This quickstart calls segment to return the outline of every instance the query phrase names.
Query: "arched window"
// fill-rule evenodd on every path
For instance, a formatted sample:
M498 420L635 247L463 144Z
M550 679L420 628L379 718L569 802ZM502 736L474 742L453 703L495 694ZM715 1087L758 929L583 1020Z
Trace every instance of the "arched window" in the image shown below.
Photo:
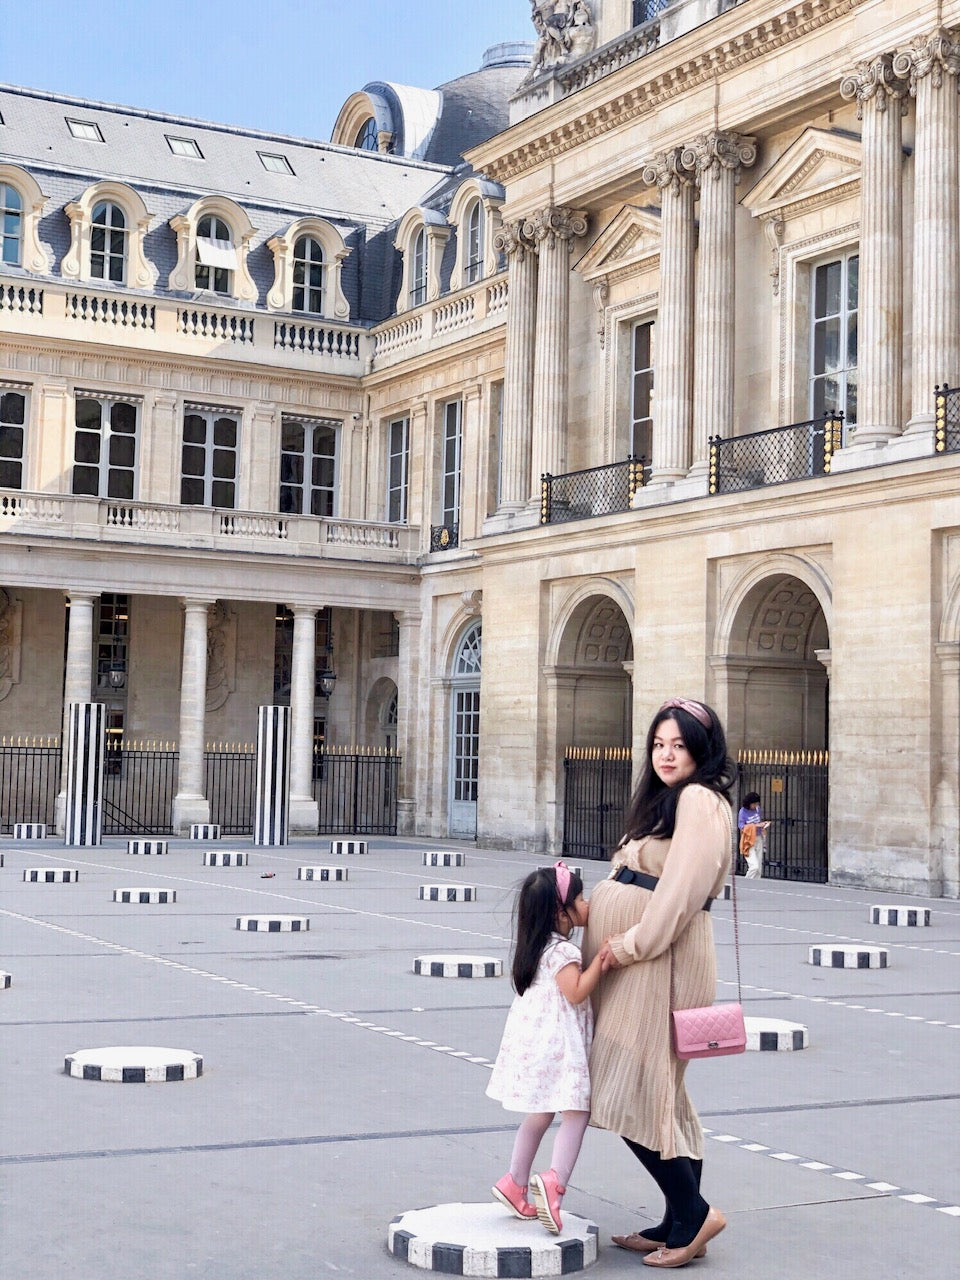
M480 199L472 203L464 220L465 247L463 284L470 284L482 279L484 260L484 232L483 209Z
M303 236L297 240L294 250L293 291L293 310L320 315L323 311L323 275L324 265L322 245L312 236Z
M116 283L124 283L126 274L127 240L126 216L119 205L106 201L101 201L94 206L92 217L90 249L91 278L107 280Z
M356 135L354 146L358 149L366 151L375 152L379 151L378 131L375 119L371 116L364 123Z
M425 302L427 298L427 237L425 227L421 227L415 235L412 247L409 296L410 306L415 307Z
M471 626L464 636L458 648L454 664L454 676L476 678L481 672L481 637L482 631L481 622L478 621Z
M230 227L224 220L213 215L206 215L199 220L197 227L197 257L195 273L196 288L223 294L232 294L232 271L236 264L236 251L233 245Z
M23 207L21 195L12 185L0 182L0 242L2 246L0 261L9 265L18 266L22 264L23 219Z
M467 629L458 646L454 659L451 685L450 724L450 834L476 835L476 828L480 751L481 620L477 620Z

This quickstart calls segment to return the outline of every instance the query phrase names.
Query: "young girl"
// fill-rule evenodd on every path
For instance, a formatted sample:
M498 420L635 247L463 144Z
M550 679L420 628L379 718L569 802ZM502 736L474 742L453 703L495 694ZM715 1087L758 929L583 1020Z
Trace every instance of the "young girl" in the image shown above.
M588 999L601 975L600 955L582 971L580 949L567 940L574 928L587 924L588 912L581 878L560 861L552 868L542 868L530 874L521 885L516 911L516 936L512 972L516 995L508 1015L500 1048L486 1093L501 1102L506 1110L528 1112L516 1135L509 1171L492 1187L492 1195L520 1218L538 1218L552 1234L562 1231L560 1205L578 1155L589 1118L590 1091L588 1058L592 1035L592 1012ZM553 1147L551 1169L529 1178L535 1154L557 1111L564 1113ZM526 1199L529 1180L535 1204Z

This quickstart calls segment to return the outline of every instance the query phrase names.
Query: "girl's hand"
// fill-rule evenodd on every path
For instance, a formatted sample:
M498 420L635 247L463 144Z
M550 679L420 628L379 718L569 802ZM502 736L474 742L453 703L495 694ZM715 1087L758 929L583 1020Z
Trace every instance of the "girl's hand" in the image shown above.
M608 941L606 941L601 948L599 955L602 971L605 972L622 967L619 961L613 951Z

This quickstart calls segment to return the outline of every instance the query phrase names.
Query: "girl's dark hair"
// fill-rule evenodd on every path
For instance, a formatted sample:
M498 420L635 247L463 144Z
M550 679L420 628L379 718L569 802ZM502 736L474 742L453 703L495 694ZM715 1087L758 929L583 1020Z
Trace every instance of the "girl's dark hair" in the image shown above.
M760 794L755 792L749 792L742 798L741 807L748 808L754 804L760 802L761 798Z
M515 907L514 950L512 965L512 984L517 993L521 995L532 985L544 950L555 928L557 911L562 908L565 914L584 890L581 876L571 869L570 881L564 901L560 904L555 868L545 866L529 874L521 885Z
M725 734L715 711L705 704L700 703L710 719L709 727L704 726L697 718L681 707L663 707L654 717L646 737L646 756L643 769L625 816L625 834L622 843L650 835L668 838L673 836L678 801L684 787L693 784L702 785L720 794L729 802L729 792L735 776L735 768L727 753ZM687 749L696 764L696 769L690 777L669 788L655 773L652 763L652 746L659 725L669 719L676 721Z

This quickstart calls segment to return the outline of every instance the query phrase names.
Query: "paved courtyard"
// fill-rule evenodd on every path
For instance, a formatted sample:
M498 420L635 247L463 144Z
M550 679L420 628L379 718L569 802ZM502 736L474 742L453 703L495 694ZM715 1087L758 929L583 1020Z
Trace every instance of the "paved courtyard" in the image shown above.
M0 992L0 1252L4 1280L182 1280L311 1280L324 1275L375 1278L422 1274L386 1253L387 1224L398 1211L441 1203L481 1201L506 1166L514 1124L483 1092L511 996L508 979L430 979L411 972L415 956L450 951L507 958L513 888L543 858L434 841L373 840L367 856L332 859L328 841L297 842L284 849L253 849L247 841L224 840L221 847L250 850L246 867L204 867L201 846L175 841L163 857L130 856L121 840L90 851L4 841L5 867L0 872L0 968L12 973L11 988ZM960 904L829 887L738 880L747 1015L785 1018L809 1027L810 1048L694 1063L687 1078L707 1132L704 1194L728 1216L729 1228L693 1268L703 1275L771 1280L880 1280L953 1274L960 1242L960 967ZM610 1233L633 1229L660 1217L655 1190L614 1135L589 1130L565 1207L600 1224L600 1256L590 1275L638 1276L640 1259L609 1246ZM160 1045L202 1054L203 1078L182 1083L110 1085L64 1075L67 1053L110 1045ZM843 940L886 946L888 969L816 969L806 963L810 945ZM897 928L867 924L871 904L911 902L933 908L931 928ZM736 992L730 903L718 903L713 914L720 958L721 998ZM237 915L304 914L311 928L303 933L240 932ZM417 899L420 883L475 884L477 902L444 904ZM115 888L175 888L176 903L136 905L113 902ZM299 881L297 867L337 862L350 868L346 884ZM23 883L25 867L79 867L77 884ZM448 848L466 852L463 868L424 868L420 852ZM582 863L588 889L606 873L604 865Z

